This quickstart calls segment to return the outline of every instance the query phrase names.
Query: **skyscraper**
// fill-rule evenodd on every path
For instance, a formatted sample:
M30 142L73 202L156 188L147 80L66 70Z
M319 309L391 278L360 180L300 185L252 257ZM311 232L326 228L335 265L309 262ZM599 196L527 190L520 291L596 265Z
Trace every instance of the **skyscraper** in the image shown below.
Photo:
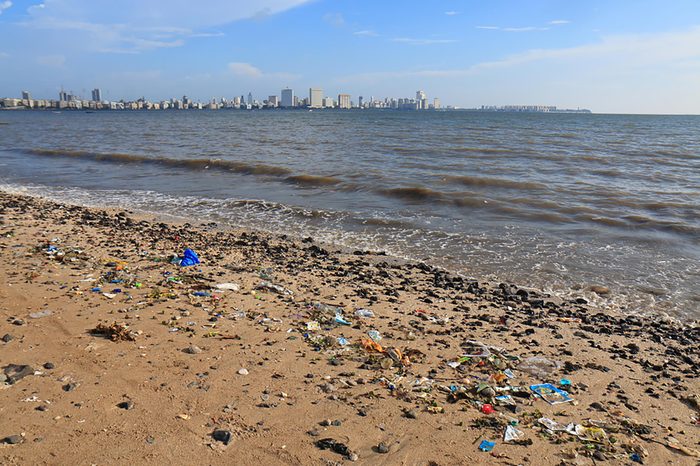
M253 97L251 92L249 92L247 100L247 104L250 105L254 104L253 103Z
M295 106L294 101L294 92L291 88L286 88L281 90L281 107L283 107L287 108Z
M363 97L361 96L359 96L358 101L358 106L359 108L363 108Z
M428 108L427 97L426 93L424 91L420 90L416 92L416 105L417 109L422 110L420 109L424 110Z
M434 98L433 106L436 110L441 108L441 103L440 99L436 97L437 98Z
M101 90L98 88L96 88L92 90L92 101L99 102L103 101L102 100Z
M32 100L31 95L29 91L22 91L22 100Z
M338 107L341 109L350 109L351 107L351 103L350 98L352 97L348 94L339 94L338 97Z
M320 88L309 88L309 108L323 108L323 90Z

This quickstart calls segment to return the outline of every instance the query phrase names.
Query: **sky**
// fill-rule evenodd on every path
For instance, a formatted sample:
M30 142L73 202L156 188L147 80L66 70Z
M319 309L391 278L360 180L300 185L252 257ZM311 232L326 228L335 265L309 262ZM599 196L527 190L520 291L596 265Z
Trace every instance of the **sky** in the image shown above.
M327 97L349 92L356 103L358 97L414 97L417 90L424 90L430 99L438 96L443 104L469 108L484 105L555 105L561 108L587 108L600 113L700 113L700 1L694 0L305 0L0 0L0 97L19 96L22 90L29 90L34 98L56 98L61 87L89 99L91 89L99 87L107 100L146 98L155 101L186 95L197 100L253 94L259 101L280 93L281 88L290 86L298 96L307 96L309 87L322 87Z

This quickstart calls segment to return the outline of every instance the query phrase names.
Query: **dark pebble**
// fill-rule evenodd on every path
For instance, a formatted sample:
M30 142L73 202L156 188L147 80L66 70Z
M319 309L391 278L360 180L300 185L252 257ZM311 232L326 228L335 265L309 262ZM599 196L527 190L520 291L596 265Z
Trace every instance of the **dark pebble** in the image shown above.
M14 339L14 338L15 337L10 334L6 334L2 337L2 341L6 343L8 343Z
M342 425L342 421L338 420L333 420L331 424L332 426L336 426L337 427Z
M118 403L117 407L121 408L119 409L129 410L133 409L134 405L133 401L129 400L127 401L126 401Z
M227 430L215 430L212 435L213 439L220 442L224 443L224 445L228 445L230 443L232 436L231 432Z
M62 387L64 391L69 392L73 391L78 385L75 383L71 382L71 383L66 384Z
M386 444L382 442L377 446L377 452L383 454L385 454L389 452L389 448Z
M45 369L50 370L51 370L55 368L55 365L54 364L50 362L46 362L43 366Z
M23 437L20 435L12 435L3 439L3 442L7 444L19 444L23 442Z
M417 414L415 410L406 410L404 414L406 418L411 419L415 419L417 418Z

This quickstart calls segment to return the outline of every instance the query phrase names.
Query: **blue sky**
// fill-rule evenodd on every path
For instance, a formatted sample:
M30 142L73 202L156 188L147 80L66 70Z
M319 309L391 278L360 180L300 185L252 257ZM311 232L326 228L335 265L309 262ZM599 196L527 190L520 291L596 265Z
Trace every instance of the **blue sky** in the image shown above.
M16 96L25 88L38 98L56 98L60 86L88 97L91 88L100 87L108 99L145 97L156 100L185 95L202 100L252 93L260 100L288 85L304 96L310 87L322 87L329 97L341 92L368 97L412 97L419 88L449 104L465 107L510 104L543 104L564 107L586 107L598 112L647 113L700 113L700 2L696 0L434 0L430 1L270 0L243 1L239 0L47 0L43 1L0 0L0 96Z

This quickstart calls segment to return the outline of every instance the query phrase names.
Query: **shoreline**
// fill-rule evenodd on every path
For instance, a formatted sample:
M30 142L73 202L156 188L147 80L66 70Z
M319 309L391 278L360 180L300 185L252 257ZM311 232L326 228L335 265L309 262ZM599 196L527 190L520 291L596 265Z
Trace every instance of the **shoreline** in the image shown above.
M507 284L491 285L469 280L425 264L273 234L161 220L114 210L70 206L38 198L0 192L0 249L3 253L0 334L11 337L0 343L1 367L29 365L34 372L0 389L1 438L20 434L19 443L0 445L0 459L7 464L65 462L84 457L84 463L171 461L181 463L337 464L355 460L361 464L465 464L476 461L500 464L629 464L632 454L649 464L696 464L698 416L700 330L695 322L622 315ZM532 384L551 382L566 388L575 401L551 406L527 389ZM542 427L541 417L606 431L604 439ZM185 269L167 261L172 254L181 254L186 246L196 250L203 264ZM121 323L132 341L112 342L89 330ZM497 358L460 358L472 349L466 340L482 341ZM524 436L519 445L503 442L504 431L513 420ZM497 441L491 454L477 449L481 440ZM384 337L373 345L367 335L375 329ZM238 291L216 289L222 283L236 283ZM357 309L370 309L375 317L356 317ZM222 442L219 431L227 431L230 443ZM484 414L484 405L493 405L494 414ZM341 323L334 316L337 307L342 308ZM493 398L498 394L512 395L510 400ZM52 370L41 367L52 360Z

